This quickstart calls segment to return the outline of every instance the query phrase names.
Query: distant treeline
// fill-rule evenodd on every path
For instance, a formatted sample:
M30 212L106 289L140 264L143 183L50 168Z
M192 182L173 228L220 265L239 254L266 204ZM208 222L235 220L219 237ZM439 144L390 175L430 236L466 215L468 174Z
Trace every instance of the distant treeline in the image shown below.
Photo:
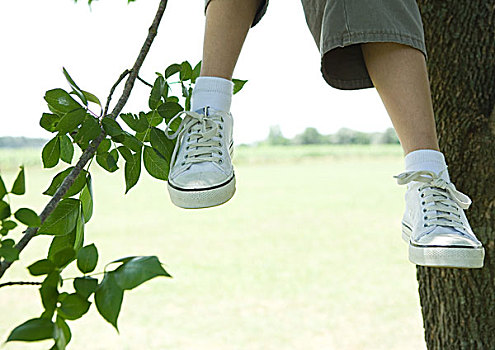
M15 137L7 136L5 137L0 137L0 148L40 148L48 141L45 139L39 138L19 137Z
M379 132L367 133L345 128L340 129L337 133L328 135L320 134L316 128L310 127L307 128L301 133L292 138L287 138L283 136L279 126L272 126L267 139L261 143L272 145L295 145L318 144L399 144L399 140L394 129L393 128L389 128L383 132Z

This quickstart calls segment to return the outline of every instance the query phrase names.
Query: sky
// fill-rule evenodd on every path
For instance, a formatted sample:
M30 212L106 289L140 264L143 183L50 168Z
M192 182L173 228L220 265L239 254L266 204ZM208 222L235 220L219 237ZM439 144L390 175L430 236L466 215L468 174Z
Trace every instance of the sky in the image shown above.
M160 1L141 0L128 4L126 0L95 0L90 8L84 0L76 4L71 0L17 0L0 2L0 62L2 69L0 84L0 136L51 137L38 125L41 114L49 111L43 99L45 91L55 88L70 89L62 73L62 66L67 69L80 88L93 93L105 102L111 86L126 68L131 68L141 47ZM347 91L332 88L324 80L320 71L320 53L306 24L301 2L295 1L271 1L266 15L248 34L234 73L234 78L248 80L243 90L234 96L231 111L234 117L234 142L249 143L265 139L271 126L279 125L285 137L292 137L307 127L314 127L324 134L333 133L344 127L367 132L384 130L392 125L381 100L375 88ZM188 60L194 65L201 60L204 29L204 0L169 0L158 34L139 75L147 81L154 81L156 72L163 72L168 65ZM136 113L146 109L150 89L137 82L129 100L123 111ZM119 89L114 96L114 102L118 96Z

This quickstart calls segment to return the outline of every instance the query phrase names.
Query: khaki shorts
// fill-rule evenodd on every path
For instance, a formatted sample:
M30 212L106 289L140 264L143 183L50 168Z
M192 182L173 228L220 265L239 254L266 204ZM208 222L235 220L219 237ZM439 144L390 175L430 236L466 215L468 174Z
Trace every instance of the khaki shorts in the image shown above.
M301 0L305 14L307 24L321 55L321 71L324 79L332 87L345 90L354 90L374 87L367 70L361 49L361 43L372 42L393 42L408 45L421 51L427 60L427 54L424 37L423 24L416 0ZM268 0L261 3L252 26L258 23L265 13L268 5ZM207 4L212 0L205 0L205 12Z

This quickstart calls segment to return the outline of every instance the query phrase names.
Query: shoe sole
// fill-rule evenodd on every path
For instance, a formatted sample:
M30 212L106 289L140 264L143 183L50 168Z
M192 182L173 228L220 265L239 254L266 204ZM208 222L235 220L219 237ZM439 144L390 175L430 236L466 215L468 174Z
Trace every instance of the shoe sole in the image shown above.
M420 247L412 245L410 241L411 231L402 224L402 239L407 242L409 246L409 261L417 265L433 267L458 268L482 268L484 259L484 248L456 247Z
M171 200L176 206L186 209L195 209L212 207L220 205L226 202L232 198L236 189L236 182L234 174L230 180L220 186L207 189L192 190L188 189L187 190L174 187L168 184L168 189Z

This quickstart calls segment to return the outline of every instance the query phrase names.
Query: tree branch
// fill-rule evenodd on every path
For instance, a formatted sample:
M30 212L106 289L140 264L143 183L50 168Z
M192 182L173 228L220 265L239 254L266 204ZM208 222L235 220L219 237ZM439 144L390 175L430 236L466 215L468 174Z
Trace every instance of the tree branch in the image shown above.
M149 83L143 79L142 79L138 74L137 79L143 83L144 84L152 88L153 88L153 85Z
M108 117L115 119L119 114L128 100L138 74L141 67L148 53L152 43L157 34L157 30L167 5L168 0L160 0L159 6L151 26L150 27L146 38L126 81L123 92L111 113ZM62 198L68 190L88 161L92 158L95 153L97 148L106 135L102 128L101 133L85 150L71 172L64 180L52 198L40 214L42 224L55 209ZM30 227L26 230L24 235L19 241L15 247L21 252L36 234L38 229ZM12 262L2 261L0 264L0 278L4 275L5 271L11 266ZM113 90L123 78L122 75L114 86ZM109 100L107 100L107 107L109 104ZM105 111L104 116L108 116ZM110 93L109 99L112 97Z
M0 288L8 286L19 285L40 285L43 283L41 282L31 282L23 281L20 281L16 282L10 282L2 283L0 284Z
M116 88L120 83L130 72L127 68L121 75L115 83L110 90L105 107L103 115L106 116L108 112L110 102L114 92Z

